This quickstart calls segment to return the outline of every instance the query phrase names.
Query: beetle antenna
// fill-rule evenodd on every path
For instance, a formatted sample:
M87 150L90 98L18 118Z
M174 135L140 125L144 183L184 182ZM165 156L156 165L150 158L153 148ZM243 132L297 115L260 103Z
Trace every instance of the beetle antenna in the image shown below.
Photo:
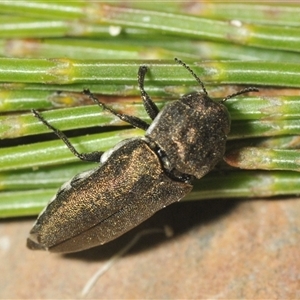
M221 102L223 103L229 99L241 94L243 94L249 92L253 92L251 91L257 92L260 90L254 87L248 87L246 88L245 88L237 92L227 96L224 98L223 98Z
M195 74L193 70L181 60L177 58L175 58L175 61L187 69L190 73L196 80L201 86L203 91L207 96L208 94L204 85L204 84L199 77Z

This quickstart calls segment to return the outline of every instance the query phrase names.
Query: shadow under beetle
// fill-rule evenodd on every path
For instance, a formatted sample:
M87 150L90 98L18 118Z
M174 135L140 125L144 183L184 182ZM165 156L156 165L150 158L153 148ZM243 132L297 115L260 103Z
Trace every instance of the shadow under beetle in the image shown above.
M150 125L137 117L121 114L106 106L93 96L88 90L84 91L94 102L118 117L134 126L146 130L144 138L131 138L118 143L114 148L106 152L78 153L63 133L48 123L37 111L33 110L34 115L58 136L65 143L72 153L82 160L102 163L96 169L78 174L68 182L64 184L38 217L31 231L27 243L28 248L48 250L52 252L74 252L79 251L109 242L128 231L142 222L164 207L183 198L192 188L191 182L195 178L201 178L212 169L222 158L224 154L227 135L230 130L230 116L223 102L237 95L251 91L258 91L254 88L247 88L226 97L220 102L213 101L208 95L203 83L191 69L180 60L174 59L180 64L186 68L194 77L202 88L203 92L194 92L184 95L178 100L169 103L160 111L144 89L144 80L148 67L140 66L138 72L138 83L145 110L153 121Z

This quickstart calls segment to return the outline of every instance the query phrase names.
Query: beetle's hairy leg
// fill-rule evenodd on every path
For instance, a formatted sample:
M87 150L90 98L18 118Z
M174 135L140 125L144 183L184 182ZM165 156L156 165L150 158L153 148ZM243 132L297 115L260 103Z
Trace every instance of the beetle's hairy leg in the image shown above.
M143 65L144 66L140 66L138 72L138 84L145 109L147 113L153 121L159 112L159 110L155 103L153 101L145 90L144 87L144 83L145 75L148 69L147 67Z
M47 122L39 112L33 109L31 110L34 116L38 119L47 127L55 133L66 145L73 154L80 159L84 161L95 162L100 162L100 159L103 153L98 151L87 153L79 153L71 143L64 133L51 125L51 124Z
M97 104L104 109L108 110L111 113L116 116L123 121L124 121L130 124L134 127L142 129L146 131L150 125L141 119L137 117L124 114L118 112L111 108L107 106L103 103L98 100L88 89L86 89L82 92L86 95Z

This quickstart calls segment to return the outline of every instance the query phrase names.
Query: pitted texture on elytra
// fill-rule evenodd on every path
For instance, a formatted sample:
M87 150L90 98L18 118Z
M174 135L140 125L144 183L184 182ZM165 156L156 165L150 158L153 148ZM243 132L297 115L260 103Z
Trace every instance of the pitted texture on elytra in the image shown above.
M176 181L169 178L163 171L158 156L142 139L134 139L129 141L113 153L108 161L98 168L88 177L71 184L71 187L58 193L55 201L51 202L47 208L47 214L42 214L31 232L32 236L37 236L38 243L54 252L69 252L83 250L109 241L117 237L143 221L165 206L177 201L184 197L193 187L189 184ZM78 224L84 224L84 232ZM110 218L113 218L113 223Z
M230 129L230 120L228 112L225 106L221 103L215 102L203 93L192 93L182 97L180 100L172 102L166 105L149 128L146 134L146 136L155 142L166 154L172 168L180 172L194 176L197 178L201 178L208 172L218 163L225 153L226 139Z

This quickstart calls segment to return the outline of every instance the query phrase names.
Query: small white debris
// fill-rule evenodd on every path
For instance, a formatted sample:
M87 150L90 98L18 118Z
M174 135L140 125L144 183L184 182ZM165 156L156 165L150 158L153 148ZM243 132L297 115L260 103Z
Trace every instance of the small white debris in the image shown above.
M109 29L109 34L112 36L117 36L121 33L121 29L123 29L119 26L110 26Z
M142 22L149 22L151 20L150 16L144 16L142 20L144 21Z
M240 27L244 24L239 20L231 20L230 22L233 26Z
M0 236L0 251L5 252L7 252L10 248L11 244L10 239L8 236Z

